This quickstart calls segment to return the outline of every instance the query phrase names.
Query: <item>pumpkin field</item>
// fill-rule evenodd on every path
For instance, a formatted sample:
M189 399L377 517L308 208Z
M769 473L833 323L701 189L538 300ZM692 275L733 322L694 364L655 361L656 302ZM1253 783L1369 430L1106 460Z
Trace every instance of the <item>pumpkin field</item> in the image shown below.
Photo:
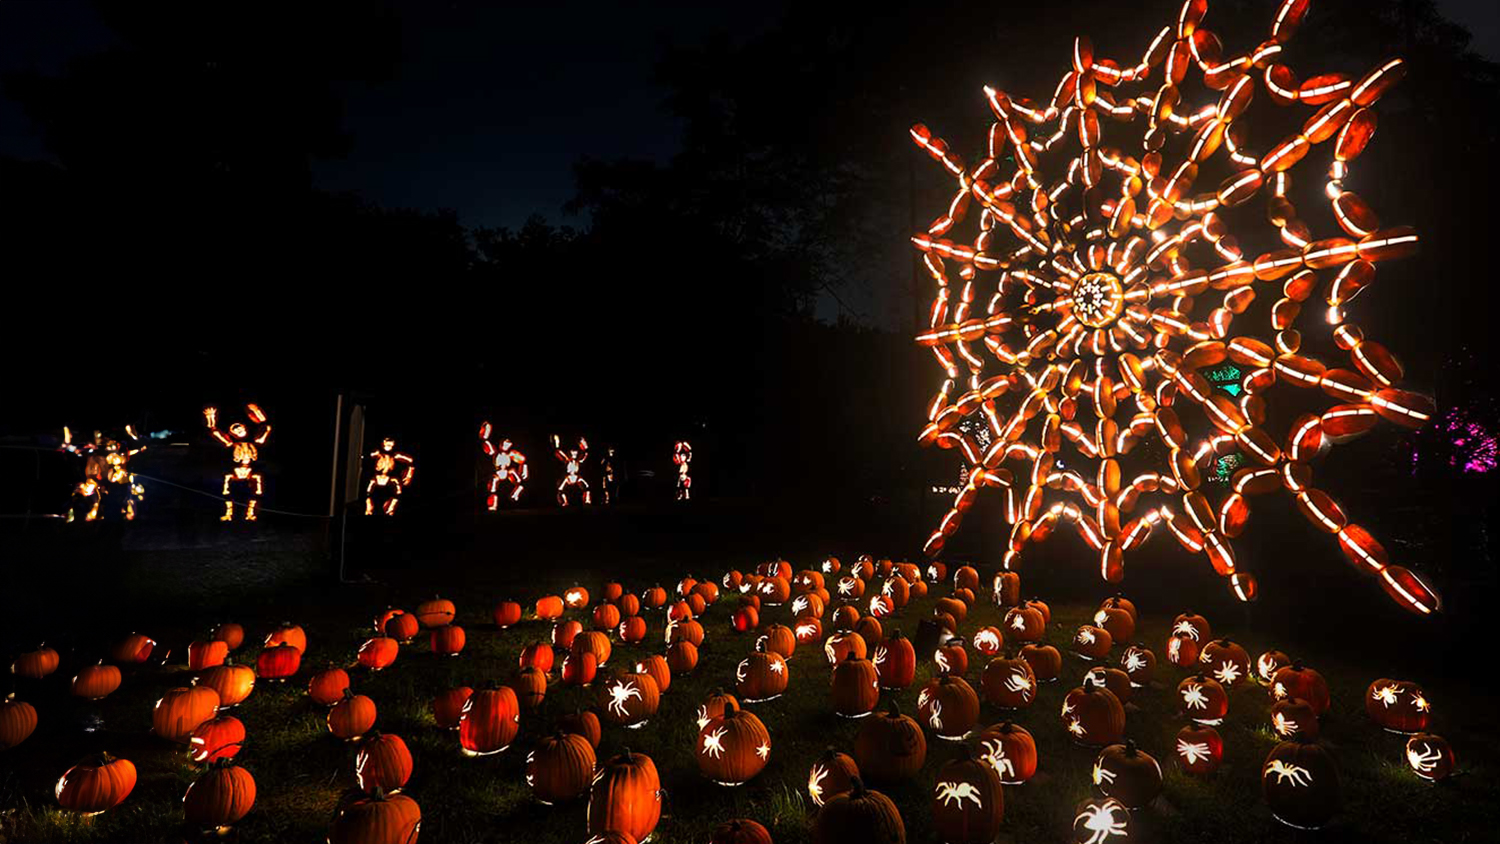
M528 570L523 581L436 596L403 588L301 594L281 608L256 604L239 615L197 619L186 613L101 640L11 654L10 687L35 716L35 731L17 741L26 714L12 701L0 719L9 746L0 753L0 842L319 841L557 842L628 841L631 833L665 842L765 841L754 821L776 842L908 841L1295 841L1308 835L1276 821L1329 823L1326 835L1362 841L1470 841L1495 820L1494 747L1477 687L1433 681L1420 688L1432 710L1404 727L1443 735L1457 754L1454 776L1430 783L1408 764L1407 737L1380 728L1366 708L1376 675L1310 643L1240 635L1233 614L1196 616L1157 600L1033 601L1029 584L989 567L923 567L856 555L842 559L632 567L629 573ZM1298 783L1274 809L1262 783L1274 749ZM1277 728L1299 718L1319 729L1317 750L1283 744ZM1272 675L1312 702L1276 703ZM1223 659L1244 664L1215 680Z

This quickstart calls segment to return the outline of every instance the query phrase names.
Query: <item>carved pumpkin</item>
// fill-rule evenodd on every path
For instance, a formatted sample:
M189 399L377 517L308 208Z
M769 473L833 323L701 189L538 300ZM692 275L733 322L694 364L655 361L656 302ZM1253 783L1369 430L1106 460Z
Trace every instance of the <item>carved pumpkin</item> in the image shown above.
M862 554L856 559L855 563L851 566L850 573L862 581L867 581L875 576L876 570L873 559L868 555Z
M1217 730L1211 726L1190 724L1181 728L1176 736L1175 755L1179 766L1187 773L1200 776L1211 774L1220 766L1223 756L1223 740Z
M980 758L994 770L1003 784L1014 785L1025 783L1035 774L1038 766L1037 747L1033 736L1025 728L1007 721L987 728L979 735Z
M881 688L889 690L898 690L907 688L914 682L916 663L915 651L911 642L904 637L899 629L894 629L890 636L881 642L874 650L873 662Z
M651 655L636 664L635 669L636 673L650 675L656 682L659 693L665 694L671 685L672 672L665 657L658 655Z
M137 770L129 760L115 758L106 753L80 761L63 774L55 786L55 795L60 805L66 810L87 815L97 815L122 803L137 784Z
M812 840L815 844L842 844L846 842L859 842L863 844L906 844L905 829L901 816L894 803L880 792L866 789L860 777L854 777L849 791L832 797L820 809L813 823Z
M1097 610L1093 618L1093 625L1103 629L1111 635L1113 641L1127 641L1134 637L1136 625L1135 616L1122 607L1114 606L1106 606Z
M1310 704L1298 698L1285 698L1274 703L1270 712L1271 728L1281 740L1299 739L1311 740L1316 738L1320 730L1320 724L1317 716Z
M820 568L823 574L829 575L838 573L842 567L841 561L837 557L829 556L821 563Z
M934 561L928 565L925 573L927 581L934 584L941 583L945 581L947 577L947 568L945 564L941 562Z
M409 642L420 632L420 625L415 616L398 610L395 615L388 619L380 629L385 635L399 642Z
M329 668L317 673L309 680L308 695L316 704L326 707L332 706L342 699L344 692L350 688L350 679L348 673L341 668L330 666Z
M597 658L594 653L587 651L576 653L569 653L564 656L561 672L561 678L564 683L575 686L586 686L592 683L597 675Z
M440 656L458 656L466 645L466 634L463 628L456 624L449 624L432 627L430 637L430 645L433 653Z
M526 758L526 781L534 797L546 806L577 799L588 792L596 763L595 749L586 737L559 731L552 736L542 738Z
M861 599L865 590L864 580L851 574L839 579L836 585L836 592L840 598L844 600L853 601Z
M1232 688L1249 678L1251 667L1250 659L1243 647L1225 638L1220 638L1210 642L1201 649L1199 660L1205 671L1227 688Z
M213 689L219 696L220 709L232 708L246 700L255 687L257 676L256 671L248 666L227 664L209 669L198 676L195 685Z
M1120 666L1129 679L1131 686L1138 688L1148 685L1154 676L1156 661L1154 653L1149 649L1140 644L1134 644L1125 648L1121 655Z
M823 626L818 616L809 614L798 617L793 623L794 636L799 644L811 644L822 640Z
M859 611L854 605L845 604L838 607L835 611L831 621L831 626L836 629L846 629L851 630L857 625L860 618Z
M547 687L547 675L535 667L518 668L512 679L510 684L515 692L520 708L525 711L531 711L540 707L546 695Z
M852 654L862 658L866 657L868 652L867 645L863 638L850 630L842 630L834 633L824 643L824 654L830 666L836 665Z
M101 700L119 688L122 678L121 671L117 666L105 665L102 661L98 664L84 667L72 680L71 693L75 696L91 700Z
M574 713L561 716L557 719L556 729L568 734L577 735L585 738L596 751L602 736L602 726L596 714L585 709Z
M435 722L440 729L455 730L459 729L465 706L474 690L467 686L459 686L441 692L432 699L431 707Z
M656 712L659 706L659 690L654 679L646 674L620 673L598 683L598 707L603 721L633 729L643 727Z
M188 744L195 729L203 723L213 718L219 709L220 699L214 689L203 686L172 688L158 700L153 710L153 732L160 737L181 744Z
M1139 808L1151 802L1162 791L1162 773L1159 765L1153 757L1137 748L1134 742L1128 740L1122 744L1111 745L1102 750L1095 762L1092 772L1092 782L1105 796L1117 799L1128 808Z
M971 639L976 650L985 657L993 657L999 654L1004 644L1004 637L1001 631L993 626L985 626L976 631Z
M741 785L759 774L767 764L771 748L768 730L755 714L739 708L732 700L725 703L725 712L701 727L697 738L695 755L700 771L709 779L721 785L732 786Z
M691 673L698 663L699 655L697 647L688 641L679 641L669 646L666 653L666 659L668 667L673 674L684 675Z
M1004 607L1012 607L1020 604L1020 577L1017 572L1009 571L1001 571L996 574L992 584L992 599L997 606ZM972 584L958 584L955 576L955 585L966 585L972 589L978 589L977 573Z
M1176 688L1180 711L1193 721L1200 724L1214 725L1220 723L1227 713L1228 701L1226 692L1221 684L1203 673L1183 679Z
M553 621L561 617L564 607L562 597L555 595L549 595L541 598L536 601L534 606L535 614L540 620Z
M1109 632L1099 627L1091 625L1082 625L1077 630L1071 640L1072 647L1076 655L1085 660L1099 660L1107 657L1113 645L1113 638Z
M932 821L940 839L948 844L990 844L998 835L1004 812L1004 804L1001 781L995 770L988 764L975 758L967 746L961 746L959 757L943 765L938 771L931 806Z
M29 703L17 701L13 692L0 702L0 751L11 749L23 742L34 730L37 724L37 712Z
M404 787L410 778L413 767L413 760L405 742L397 735L374 732L361 743L354 763L359 788L369 795L379 788L390 794Z
M1286 824L1301 829L1317 829L1327 824L1337 811L1339 800L1339 786L1336 766L1326 751L1317 744L1288 741L1273 747L1262 768L1261 781L1263 794L1274 817Z
M774 624L766 628L758 642L767 650L775 652L786 658L790 658L795 650L796 640L794 632L784 625Z
M156 644L154 640L142 634L132 633L114 646L111 652L113 660L118 663L129 665L145 663L149 658Z
M641 642L646 638L648 631L645 619L638 615L623 619L618 626L618 635L622 641L633 644Z
M592 616L594 630L609 631L619 626L621 622L621 614L618 608L612 604L602 603L594 609Z
M656 766L648 756L627 751L603 763L593 779L587 811L587 826L590 836L610 830L626 833L639 842L652 835L660 819L663 794Z
M1187 612L1178 615L1174 619L1171 635L1184 637L1190 639L1200 647L1206 644L1212 640L1212 628L1206 618L1195 613Z
M1138 614L1137 609L1133 602L1118 594L1104 600L1100 605L1100 609L1119 609L1123 610L1129 614L1132 620L1138 619Z
M237 650L242 645L245 638L245 632L241 625L231 622L225 622L219 624L212 633L212 637L225 642L231 651Z
M921 727L911 718L902 714L894 699L888 702L886 711L877 713L863 722L855 739L854 756L862 776L876 782L894 783L914 778L926 761L926 741Z
M298 673L303 652L292 644L283 642L264 648L256 660L256 673L259 678L272 682L283 682Z
M964 639L957 637L950 637L939 647L933 653L933 661L938 674L950 674L961 677L967 674L968 666L968 655L964 645Z
M597 665L602 668L606 665L612 653L613 647L611 642L607 635L599 631L584 631L576 636L571 647L571 652L578 653L587 651L595 653Z
M899 577L890 577L881 586L881 596L889 599L889 611L893 612L906 606L910 599L911 595L910 585L907 581Z
M581 609L587 607L590 602L590 595L587 589L581 586L576 586L565 591L563 595L564 604L569 609ZM607 627L615 626L612 624Z
M809 616L820 618L826 610L826 603L816 592L810 592L798 596L792 600L791 608L794 615L798 617Z
M543 642L534 642L523 647L518 659L519 667L533 666L545 672L549 672L554 665L555 655L554 649ZM573 641L577 641L576 636Z
M953 585L955 589L966 588L973 590L979 588L979 576L977 570L969 565L962 565L955 570L953 576ZM1017 574L1015 582L1019 582ZM1014 574L1006 572L1001 574Z
M878 703L880 690L875 666L869 661L851 654L833 668L830 684L830 692L833 709L837 714L849 718L861 718L872 712Z
M715 690L698 708L696 716L696 724L699 730L711 720L720 716L730 708L731 704L737 709L740 703L731 695L721 690Z
M814 806L820 807L836 795L845 793L851 789L853 779L859 776L859 770L853 758L830 747L814 762L809 771L808 792Z
M435 596L433 599L418 604L415 611L416 618L423 628L441 627L452 623L456 615L456 607L452 601Z
M981 675L981 687L986 701L1006 709L1019 709L1028 707L1034 702L1038 682L1030 663L1021 658L995 657L985 667Z
M188 646L188 666L191 671L199 671L222 664L227 658L229 651L228 645L223 640L195 640Z
M759 595L766 606L778 606L788 600L791 594L789 579L780 575L765 578L761 583L758 590Z
M1021 657L1030 664L1036 680L1040 683L1048 683L1056 680L1060 674L1061 668L1061 656L1058 650L1050 645L1027 644L1021 648Z
M360 665L372 671L380 671L393 664L399 652L399 644L396 638L383 635L369 638L361 646L357 654L357 660Z
M513 690L505 686L473 692L465 703L459 725L460 747L467 756L486 756L502 752L508 748L519 730L519 703Z
M60 659L57 651L43 644L35 650L21 654L11 664L11 672L19 677L24 677L32 679L41 679L53 673L58 667Z
M1258 657L1255 664L1255 677L1261 683L1269 686L1273 681L1275 673L1281 668L1291 664L1293 660L1286 654L1278 650L1268 650Z
M1041 613L1044 624L1050 624L1052 619L1049 605L1038 598L1033 597L1022 602L1020 605L1025 608L1035 609Z
M256 795L256 784L252 775L244 769L222 761L210 768L189 786L183 799L184 816L188 824L194 828L217 831L221 834L238 822L253 808Z
M1125 715L1122 705L1117 697L1106 688L1080 687L1072 690L1065 696L1060 715L1064 727L1075 742L1088 746L1100 746L1118 743L1123 735Z
M935 732L937 738L951 741L962 741L972 733L979 714L979 702L977 694L965 680L953 675L942 675L931 680L919 690L918 699L919 718Z
M284 622L267 636L264 642L264 647L269 648L282 644L288 644L297 648L300 652L305 653L307 649L307 638L303 628L290 622Z
M1398 733L1418 733L1426 730L1431 720L1431 706L1422 688L1414 683L1381 678L1373 682L1367 689L1364 700L1367 713L1375 723L1388 731ZM1278 672L1278 679L1285 681L1285 677ZM1294 683L1286 682L1287 688L1292 688Z
M1168 637L1165 646L1165 652L1168 663L1181 668L1196 670L1200 653L1200 648L1197 641L1187 636L1175 634Z
M1290 697L1299 698L1307 702L1319 717L1325 714L1332 704L1327 684L1321 674L1294 661L1291 665L1279 669L1273 677L1272 684L1272 699L1278 700ZM1369 695L1367 695L1367 712L1369 701Z
M1417 733L1409 738L1405 747L1406 760L1411 770L1421 778L1433 781L1442 780L1451 774L1456 764L1455 756L1447 741L1436 735L1425 733Z
M1130 811L1115 798L1107 798L1084 800L1076 806L1073 824L1073 840L1082 844L1104 844L1117 837L1123 842L1130 841L1134 836Z
M493 612L493 618L498 628L505 629L520 622L522 613L521 605L517 602L506 600L498 603Z
M189 740L191 749L190 754L193 761L202 763L235 757L239 753L246 738L246 731L242 722L235 717L226 715L211 718L198 725L193 731Z
M346 690L344 698L330 709L326 718L329 731L335 736L346 741L355 741L373 728L377 715L376 705L372 699L363 695L356 695Z
M421 824L421 811L416 801L404 794L388 795L378 792L373 795L354 800L343 806L330 828L328 839L329 844L415 844Z
M1120 701L1122 705L1130 702L1133 690L1133 686L1128 675L1122 670L1110 667L1096 666L1085 673L1081 684L1087 687L1100 687L1109 689Z
M737 692L746 703L755 703L771 700L781 695L785 690L789 681L789 667L784 658L773 652L757 650L739 663L736 669ZM848 634L857 641L861 641L856 635Z

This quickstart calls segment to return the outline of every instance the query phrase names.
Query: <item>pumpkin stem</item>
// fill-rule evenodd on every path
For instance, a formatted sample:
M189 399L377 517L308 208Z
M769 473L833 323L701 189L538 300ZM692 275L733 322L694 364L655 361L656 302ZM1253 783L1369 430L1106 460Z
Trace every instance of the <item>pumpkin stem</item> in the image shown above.
M851 790L850 795L851 799L858 799L862 797L866 794L866 790L860 777L855 776L850 779Z
M900 717L902 714L897 700L893 697L888 699L887 712L890 717Z
M1125 743L1125 755L1129 757L1133 757L1137 755L1138 751L1135 742L1131 739L1127 739Z

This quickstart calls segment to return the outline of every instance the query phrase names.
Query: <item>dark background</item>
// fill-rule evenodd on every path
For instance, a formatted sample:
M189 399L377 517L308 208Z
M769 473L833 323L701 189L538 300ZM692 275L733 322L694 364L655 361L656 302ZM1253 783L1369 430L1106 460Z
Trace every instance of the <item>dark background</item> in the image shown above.
M692 439L700 503L742 515L695 529L731 535L767 518L819 545L880 541L889 555L915 554L946 502L924 492L956 475L957 458L914 445L938 371L910 340L930 294L907 238L943 207L949 182L910 142L906 129L920 119L967 151L979 148L988 119L982 84L1046 97L1077 33L1089 32L1102 54L1134 57L1177 4L1071 3L1065 16L1046 4L944 3L885 9L816 3L705 11L686 5L624 11L567 3L553 13L503 4L341 3L282 8L98 2L0 5L0 219L7 372L0 402L0 515L58 512L78 467L53 451L61 426L166 432L135 465L141 473L212 494L226 460L202 431L200 407L211 402L232 419L246 400L260 402L277 428L265 453L266 507L292 526L327 512L336 395L368 408L370 440L390 434L419 461L404 530L427 537L476 523L479 421L489 419L534 460L531 504L550 502L550 433L618 446L642 507L666 502L669 483L647 488L641 469L669 476L671 442ZM1377 283L1354 305L1362 324L1403 360L1409 387L1434 394L1448 419L1416 435L1385 427L1324 461L1319 476L1357 521L1374 526L1397 560L1429 575L1454 604L1480 607L1494 591L1494 474L1464 470L1495 430L1493 216L1497 91L1492 5L1322 0L1288 52L1296 68L1361 72L1394 53L1409 60L1410 76L1382 102L1379 134L1355 171L1359 189L1389 225L1414 224L1424 237L1420 257L1382 265ZM1315 607L1325 591L1353 590L1363 604L1385 600L1283 501L1256 511L1261 533L1237 542L1243 560L1307 557L1307 566L1255 565L1267 592L1300 589ZM188 490L152 483L142 518L200 537L220 505ZM1215 2L1209 21L1234 50L1259 40L1272 2ZM974 514L950 552L995 559L1005 533L990 503ZM1182 553L1159 536L1132 571L1182 570ZM1093 565L1071 537L1037 556L1088 575ZM8 518L0 530L45 548L56 527ZM1216 578L1196 571L1187 582L1217 594ZM1445 12L1480 27L1476 43Z

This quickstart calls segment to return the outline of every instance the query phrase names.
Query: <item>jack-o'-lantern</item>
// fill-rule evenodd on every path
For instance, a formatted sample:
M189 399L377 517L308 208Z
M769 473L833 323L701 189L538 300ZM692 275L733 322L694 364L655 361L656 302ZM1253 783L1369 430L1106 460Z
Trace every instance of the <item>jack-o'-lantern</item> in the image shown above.
M1086 671L1081 684L1086 687L1103 687L1111 691L1120 701L1122 705L1130 702L1133 692L1133 688L1128 674L1117 668L1101 666L1096 666Z
M1004 644L1004 637L1001 631L993 626L985 626L976 631L971 638L971 642L979 653L986 657L992 657L999 654Z
M1021 657L1029 663L1036 679L1040 683L1048 683L1056 680L1060 674L1061 668L1061 654L1055 647L1048 645L1027 644L1021 648Z
M208 719L196 727L189 738L191 760L199 763L212 762L222 758L232 758L239 753L246 738L246 731L242 721L232 716L225 715Z
M513 690L504 686L474 691L464 703L459 725L460 748L466 756L487 756L502 752L509 748L519 729L519 702Z
M1105 748L1096 759L1092 771L1092 782L1105 796L1115 798L1131 809L1139 808L1151 802L1162 791L1162 773L1158 762L1150 755L1138 749L1134 742L1128 740L1122 744L1115 744Z
M586 608L590 602L590 595L587 589L581 586L576 586L565 591L562 596L566 608L571 609L579 609Z
M889 798L877 791L867 789L861 777L854 777L849 791L835 796L827 800L814 819L812 831L813 844L840 844L844 842L859 842L863 844L903 844L906 840L904 824L897 808Z
M364 642L359 649L357 655L357 660L360 665L373 671L380 671L392 665L396 659L399 652L399 645L397 640L393 637L381 635L372 637Z
M1364 701L1366 711L1373 721L1387 731L1398 733L1416 733L1425 731L1431 722L1431 705L1423 689L1415 683L1381 678L1373 682L1366 691Z
M416 840L421 824L421 811L415 800L404 794L387 795L378 789L375 794L353 800L343 805L330 828L327 840L330 844L367 844L372 841L393 844L408 844Z
M212 640L196 640L190 643L188 649L188 668L192 671L197 671L223 664L229 654L229 648L224 641Z
M678 641L669 646L666 653L666 659L668 667L673 674L684 675L691 673L697 665L699 657L698 648L688 641Z
M1136 688L1141 688L1150 683L1154 675L1156 660L1154 653L1149 649L1139 644L1127 646L1122 652L1119 665L1129 679L1131 685Z
M878 703L880 690L877 672L873 663L851 653L833 668L830 684L830 695L834 711L845 718L861 718L871 713Z
M330 667L313 675L309 682L308 693L313 702L321 706L330 707L342 699L344 691L350 688L350 677L344 669L330 665Z
M720 689L716 689L698 708L695 718L698 730L711 720L720 716L728 709L731 702L738 708L739 702L735 697Z
M776 652L786 658L790 658L795 650L796 642L795 635L791 628L778 624L773 624L766 628L757 642L768 650Z
M563 732L585 738L596 751L602 738L602 726L596 714L587 710L580 710L574 713L564 714L558 718L555 725L556 729Z
M373 728L377 715L377 709L373 700L367 696L354 694L346 689L344 698L330 709L326 718L329 731L335 736L346 741L353 741L359 739Z
M258 672L246 665L225 664L208 669L196 678L195 685L213 689L219 696L219 706L221 710L236 706L248 698L255 686Z
M1191 720L1200 724L1215 725L1221 722L1227 713L1228 701L1227 695L1222 685L1212 678L1204 674L1199 674L1184 679L1179 684L1176 692L1180 711Z
M1040 642L1045 634L1046 624L1040 611L1034 607L1024 605L1010 608L1004 616L1003 625L1006 636L1017 642Z
M189 744L194 730L203 723L213 718L218 711L220 699L216 691L206 686L178 687L167 691L156 703L152 714L153 732L160 737L181 744Z
M937 674L952 674L956 676L965 676L968 669L968 655L964 645L964 639L957 637L950 637L933 652L933 660Z
M808 793L815 807L820 807L835 796L849 791L852 786L852 780L860 775L857 765L852 757L829 747L810 767L808 782Z
M798 596L792 600L791 607L793 615L800 618L809 616L817 618L821 618L826 610L826 603L818 594L810 592Z
M1119 594L1106 599L1101 603L1099 609L1121 609L1128 613L1133 620L1138 619L1138 613L1137 608L1133 602Z
M1107 657L1113 645L1113 638L1109 632L1093 625L1082 625L1075 632L1071 640L1072 649L1079 657L1088 660L1099 660Z
M532 666L517 669L509 683L515 692L519 706L524 711L533 711L539 708L545 698L547 689L547 675L539 669Z
M37 712L31 704L16 700L13 692L0 701L0 751L4 751L18 746L33 732L37 724Z
M954 588L967 588L973 590L979 588L979 576L977 570L971 565L962 565L955 569L952 578ZM1004 572L1001 574L1015 574L1008 572ZM1017 575L1017 584L1019 576Z
M850 570L851 574L863 581L867 581L874 577L876 573L876 568L873 560L868 554L862 554L856 560Z
M554 664L555 656L554 648L542 642L533 642L523 647L518 658L519 667L534 666L545 672L550 671Z
M1128 641L1134 637L1136 624L1134 615L1122 607L1114 606L1106 606L1097 610L1093 618L1093 625L1109 632L1114 642Z
M916 777L926 760L926 740L922 729L915 720L902 714L894 699L890 699L885 711L876 713L864 721L856 735L853 754L862 777L875 782L896 783Z
M397 614L388 619L380 629L383 634L401 642L410 642L420 632L420 625L414 615L398 611Z
M1197 670L1200 648L1198 642L1190 637L1178 634L1174 634L1168 637L1165 644L1165 654L1167 662L1178 667L1193 670Z
M618 635L623 642L634 644L642 641L646 638L648 631L645 619L638 615L623 619L618 626Z
M1285 824L1300 829L1317 829L1326 825L1336 813L1339 802L1339 788L1337 768L1331 756L1320 746L1311 742L1285 741L1273 748L1262 767L1261 779L1262 791L1273 816Z
M1331 698L1326 680L1316 670L1305 667L1295 660L1292 664L1279 669L1273 677L1271 687L1273 701L1291 697L1302 699L1308 703L1319 717L1327 713L1331 705Z
M1275 702L1270 709L1270 718L1272 730L1282 741L1296 738L1311 740L1316 738L1320 730L1319 720L1311 705L1301 699L1288 697Z
M1026 783L1035 773L1038 766L1038 755L1034 737L1025 728L1007 721L987 728L979 734L980 758L996 772L1003 784L1016 785Z
M373 732L360 743L355 762L355 770L359 788L367 794L374 793L378 788L392 794L404 787L410 778L413 768L413 760L405 741L395 734Z
M1178 764L1187 773L1199 776L1205 776L1217 770L1223 760L1223 739L1215 728L1207 725L1190 724L1181 728L1176 736L1175 753Z
M756 703L771 700L781 695L785 690L789 681L789 667L784 658L777 653L758 649L739 663L736 669L736 685L739 696L747 703ZM849 635L858 640L857 636Z
M934 731L935 737L949 741L962 741L972 733L979 714L979 701L976 692L964 679L953 675L941 675L929 681L918 693L918 709L921 720Z
M121 671L117 666L104 664L101 660L99 664L83 667L71 682L71 695L89 700L101 700L118 689L122 681ZM216 667L204 673L210 673L220 669Z
M656 681L660 694L665 694L671 686L672 671L665 657L660 655L651 655L636 663L635 672L639 674L646 674Z
M303 652L293 644L284 642L264 648L257 657L255 670L258 677L271 682L283 682L298 673Z
M872 662L876 670L878 680L882 689L893 690L905 689L914 682L916 665L915 651L910 641L905 638L899 629L896 629L874 649Z
M1022 709L1030 706L1035 698L1038 682L1030 663L1023 658L999 656L990 660L981 673L981 686L985 700L996 706L1007 709Z
M1278 650L1268 650L1258 657L1255 664L1255 679L1262 684L1269 686L1273 681L1275 673L1281 668L1291 664L1292 660L1289 656Z
M417 605L415 612L418 622L425 628L432 628L452 624L456 615L456 605L451 601L435 596L432 600L424 601Z
M106 753L84 759L68 769L57 782L54 791L59 804L66 810L88 816L97 815L118 805L131 793L137 781L137 768L128 760L115 758Z
M929 583L935 584L944 582L947 577L947 568L945 563L935 561L928 564L925 572L926 578Z
M649 838L657 826L661 815L663 794L656 766L648 756L627 751L602 763L593 778L587 810L587 827L590 835L597 835L612 830L626 834L638 842Z
M1170 635L1187 637L1201 648L1213 639L1211 626L1205 617L1191 612L1186 612L1175 616Z
M885 615L905 607L910 599L911 590L908 582L899 577L890 577L881 585L880 596L889 600Z
M522 613L521 605L515 601L506 600L498 603L493 612L493 618L498 628L504 629L519 623Z
M1221 638L1209 642L1201 648L1199 661L1204 670L1227 688L1232 688L1240 683L1248 680L1251 670L1250 658L1243 647L1225 638Z
M679 597L684 597L691 593L698 582L691 574L680 581L676 587L676 592Z
M862 579L851 574L840 578L837 582L835 592L841 600L854 601L862 599L865 589L865 584Z
M307 635L301 626L288 621L282 623L267 636L263 644L266 649L279 644L289 644L305 654L307 649Z
M473 692L473 688L466 686L458 686L439 693L432 699L431 708L435 722L440 729L456 730L460 728L464 708Z
M1050 624L1052 619L1049 605L1045 602L1038 598L1034 597L1021 602L1018 606L1034 609L1041 613L1044 624Z
M1107 797L1082 801L1075 809L1073 825L1073 840L1079 844L1107 844L1116 837L1122 842L1128 842L1135 836L1130 812L1120 801Z
M996 574L992 584L992 599L997 606L1004 607L1013 607L1021 604L1020 593L1021 586L1019 573L1012 571L1001 571ZM978 589L976 574L974 583L968 588Z
M1444 779L1452 773L1456 764L1456 760L1452 749L1446 740L1436 735L1425 733L1416 733L1409 738L1405 747L1405 754L1408 765L1415 774L1424 779L1435 781Z
M693 587L692 593L702 598L706 605L711 605L719 601L720 593L718 586L710 581L701 581ZM817 578L816 585L821 587L822 581L820 574Z
M768 729L754 713L741 709L734 701L728 701L724 712L700 728L697 740L695 757L700 771L709 779L721 785L738 786L753 778L763 770L769 758L771 744Z
M975 758L968 746L962 746L959 757L945 764L938 770L931 807L932 823L940 839L948 844L990 844L998 835L1004 812L1002 785L998 774L989 764Z
M845 603L836 608L832 617L830 626L836 629L853 629L860 619L859 611L855 606Z
M868 652L867 644L862 637L850 630L840 630L831 635L824 643L824 654L830 666L836 665L852 653L862 658L867 656Z
M660 693L655 680L647 674L619 673L598 682L598 706L603 721L630 729L637 729L646 725L659 707Z
M789 578L778 575L766 578L760 583L757 593L765 605L772 607L781 605L789 599L791 592Z
M559 731L550 736L541 738L526 759L526 781L534 797L545 806L577 799L589 791L596 763L594 747L584 736Z
M594 653L587 651L577 653L569 652L564 656L560 675L563 682L573 686L586 686L592 683L597 674L597 658Z
M665 639L668 644L674 643L678 641L686 641L691 643L696 647L701 647L705 636L705 631L701 623L695 620L681 622L669 623L666 628Z
M687 601L680 600L670 604L667 608L666 615L668 622L678 622L692 620L696 615L692 607Z
M60 662L60 657L56 650L43 644L35 650L21 654L11 664L11 672L19 677L34 679L42 679L56 671Z
M1078 687L1065 694L1060 716L1063 726L1074 741L1085 746L1100 746L1118 743L1123 736L1125 717L1124 709L1118 698L1106 688L1088 687Z

